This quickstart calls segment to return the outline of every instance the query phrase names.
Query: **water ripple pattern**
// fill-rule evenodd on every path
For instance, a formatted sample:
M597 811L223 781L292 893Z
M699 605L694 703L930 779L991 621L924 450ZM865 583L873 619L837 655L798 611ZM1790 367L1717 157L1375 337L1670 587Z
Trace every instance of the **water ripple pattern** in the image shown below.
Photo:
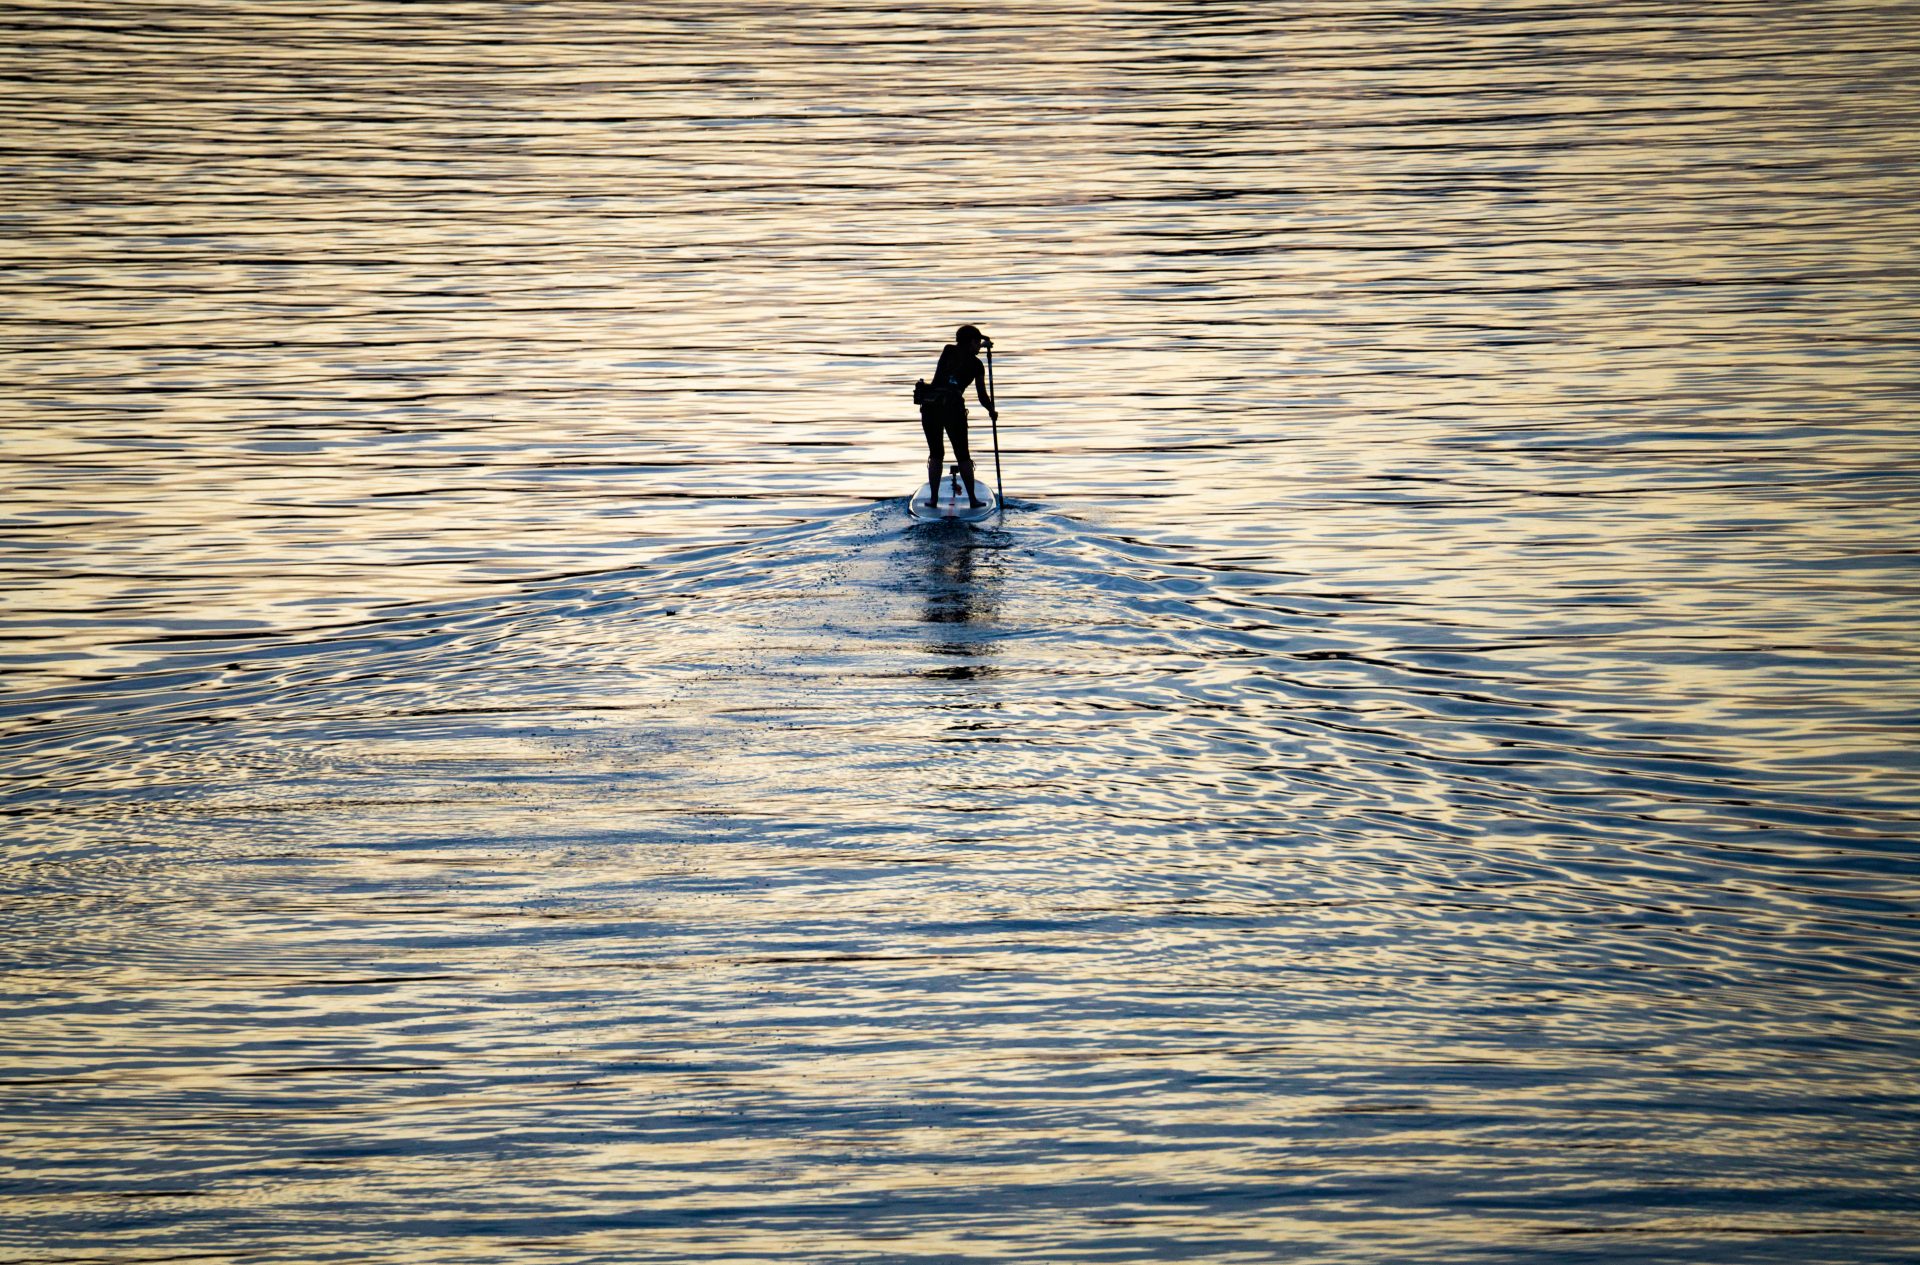
M1901 3L1192 3L445 3L31 0L7 6L0 349L7 368L0 876L0 1258L21 1261L728 1261L1897 1262L1920 1256L1917 651L1920 13ZM910 522L901 497L923 477L909 388L962 319L995 335L1009 512L985 528Z

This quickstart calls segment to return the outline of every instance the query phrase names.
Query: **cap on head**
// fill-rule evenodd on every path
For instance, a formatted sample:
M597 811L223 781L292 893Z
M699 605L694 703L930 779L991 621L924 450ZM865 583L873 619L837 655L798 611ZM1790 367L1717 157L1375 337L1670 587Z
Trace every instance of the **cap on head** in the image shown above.
M976 326L969 324L959 327L955 336L956 343L964 343L969 341L984 342L984 337Z

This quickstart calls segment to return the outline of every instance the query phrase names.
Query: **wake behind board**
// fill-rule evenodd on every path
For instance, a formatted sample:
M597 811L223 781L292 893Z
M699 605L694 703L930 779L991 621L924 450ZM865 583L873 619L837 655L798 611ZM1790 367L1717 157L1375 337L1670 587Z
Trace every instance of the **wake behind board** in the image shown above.
M941 481L940 500L937 507L928 505L929 493L928 485L924 484L915 492L909 503L910 512L915 518L928 521L951 520L978 522L992 515L999 507L993 489L976 478L973 483L975 494L983 504L978 508L971 507L957 470Z

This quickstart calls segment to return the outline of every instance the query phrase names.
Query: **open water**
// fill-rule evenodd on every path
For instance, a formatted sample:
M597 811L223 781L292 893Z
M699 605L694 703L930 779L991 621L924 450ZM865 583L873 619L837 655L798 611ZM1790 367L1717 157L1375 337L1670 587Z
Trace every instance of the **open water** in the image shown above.
M7 479L0 1256L35 1262L1131 1261L1893 1262L1920 1255L1918 532L1920 8L1896 3L1143 3L436 3L28 0L6 6L0 296ZM910 387L963 319L995 336L1007 515L988 529L910 525L902 496L923 477Z

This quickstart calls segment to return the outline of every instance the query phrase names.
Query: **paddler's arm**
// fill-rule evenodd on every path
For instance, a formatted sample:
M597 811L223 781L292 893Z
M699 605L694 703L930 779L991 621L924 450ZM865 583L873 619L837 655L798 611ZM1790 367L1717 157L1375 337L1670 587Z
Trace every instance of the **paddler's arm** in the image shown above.
M984 373L975 375L976 394L980 403L987 411L991 417L997 420L997 410L994 402L987 393L986 381Z

